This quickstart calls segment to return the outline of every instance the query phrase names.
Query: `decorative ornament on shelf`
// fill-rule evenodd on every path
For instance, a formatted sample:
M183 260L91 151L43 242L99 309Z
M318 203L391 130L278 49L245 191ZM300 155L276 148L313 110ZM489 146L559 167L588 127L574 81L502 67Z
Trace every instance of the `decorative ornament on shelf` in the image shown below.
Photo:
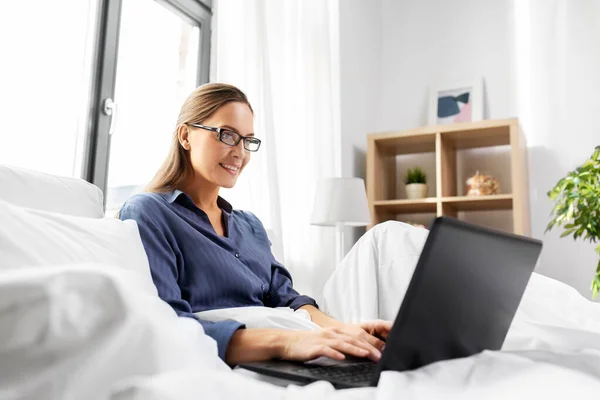
M419 166L412 169L408 169L405 179L407 199L419 199L427 197L427 193L428 187L426 181L426 175Z
M564 227L561 237L572 235L575 240L581 238L595 244L600 238L600 146L596 146L591 157L584 162L581 166L570 172L563 178L559 180L553 189L548 192L548 197L556 203L551 214L551 219L545 231L550 231L555 225ZM596 272L591 284L592 296L596 297L600 290L600 258L596 267ZM596 254L600 257L600 244L595 248Z
M483 196L490 195L499 194L500 188L499 182L493 177L488 175L481 175L478 170L475 175L467 179L466 183L467 185L467 196Z

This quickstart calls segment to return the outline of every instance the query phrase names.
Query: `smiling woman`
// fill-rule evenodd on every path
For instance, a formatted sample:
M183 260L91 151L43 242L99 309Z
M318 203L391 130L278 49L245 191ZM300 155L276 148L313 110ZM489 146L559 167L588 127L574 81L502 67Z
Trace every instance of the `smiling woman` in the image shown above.
M171 143L169 155L144 194L138 194L126 201L119 213L119 218L136 220L148 259L153 280L160 297L181 316L196 319L217 343L219 356L231 364L277 358L305 360L321 356L344 358L343 353L378 359L384 342L376 336L385 337L391 326L385 321L366 322L360 325L343 324L320 312L314 299L300 294L293 288L291 274L273 256L265 228L259 219L250 212L236 210L218 194L220 189L233 187L255 151L259 150L261 142L254 135L254 114L246 95L234 86L223 84L206 84L196 89L183 104ZM300 332L277 329L248 329L240 322L229 320L215 322L198 319L194 313L217 309L248 306L281 307L306 310L314 323L326 329Z
M253 110L245 94L233 86L222 84L206 84L195 90L185 101L181 109L171 143L169 155L146 189L151 192L161 192L182 188L193 179L207 180L213 184L213 190L222 187L233 187L240 172L250 159L250 155L237 145L242 137L253 136ZM216 164L223 168L221 164L228 164L236 169L235 179L224 183L215 172ZM240 136L237 142L227 138L234 134ZM200 173L194 175L194 169Z

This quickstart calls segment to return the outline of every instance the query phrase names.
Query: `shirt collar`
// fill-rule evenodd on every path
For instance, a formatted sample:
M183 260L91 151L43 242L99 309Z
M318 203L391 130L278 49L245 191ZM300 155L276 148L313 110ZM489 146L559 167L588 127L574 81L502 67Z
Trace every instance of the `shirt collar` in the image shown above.
M166 192L163 195L169 203L172 203L179 199L179 203L186 203L189 205L195 205L190 197L186 194L180 190L177 189L172 191ZM227 213L231 213L233 209L231 204L224 199L219 195L217 199L217 206Z

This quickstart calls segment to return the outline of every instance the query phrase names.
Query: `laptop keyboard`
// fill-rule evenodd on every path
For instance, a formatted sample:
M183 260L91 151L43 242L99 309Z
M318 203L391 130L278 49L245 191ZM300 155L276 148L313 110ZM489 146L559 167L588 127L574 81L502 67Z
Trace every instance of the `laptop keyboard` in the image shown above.
M369 362L355 364L328 366L317 366L311 367L305 366L296 368L293 372L307 376L313 377L317 379L350 384L369 383L375 371L377 364Z

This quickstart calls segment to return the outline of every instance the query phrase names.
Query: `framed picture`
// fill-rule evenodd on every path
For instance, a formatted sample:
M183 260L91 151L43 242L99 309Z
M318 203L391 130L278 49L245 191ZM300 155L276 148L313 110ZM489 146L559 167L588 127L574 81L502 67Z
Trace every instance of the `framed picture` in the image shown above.
M460 122L469 122L478 121L483 119L483 78L477 78L472 80L434 86L430 87L428 122L429 125L443 125Z

